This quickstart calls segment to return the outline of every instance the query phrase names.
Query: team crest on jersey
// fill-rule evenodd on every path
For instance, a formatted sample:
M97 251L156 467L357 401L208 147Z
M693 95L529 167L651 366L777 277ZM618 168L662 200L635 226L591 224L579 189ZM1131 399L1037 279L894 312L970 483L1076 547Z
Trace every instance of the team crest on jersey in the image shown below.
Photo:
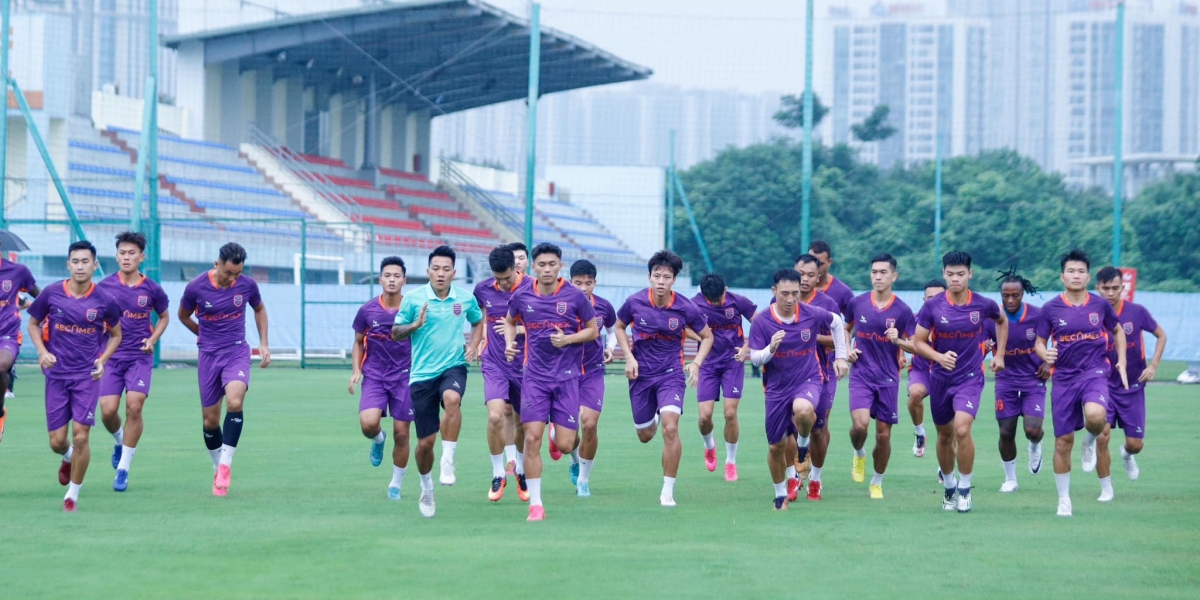
M0 285L0 289L7 293L12 290L12 280L4 280Z
M1089 322L1093 325L1099 325L1099 318L1098 313L1089 313Z
M137 300L138 306L143 308L147 306L149 302L148 296L144 295L139 295Z
M895 327L896 323L896 319L892 318L890 318L885 320L885 324L887 329L891 329Z
M679 325L679 320L676 318L671 318L668 322L669 329L674 330L678 329Z
M1124 330L1127 335L1131 335L1133 332L1133 324L1131 323L1125 323L1124 322L1123 327Z
M238 294L233 296L233 303L236 308L242 306L244 299L242 294Z
M556 305L556 310L557 314L561 315L565 315L567 311L568 307L567 302L557 302Z
M800 334L802 341L807 342L811 339L811 329L805 329L800 332Z
M98 315L98 310L93 308L94 309L88 309L86 313L86 319L90 322L94 322Z
M459 316L462 314L463 308L461 304L457 303L452 305L452 311L455 316Z
M736 311L733 307L725 308L724 314L727 319L732 319L736 316Z
M1026 332L1026 336L1027 340L1034 340L1036 337L1035 329L1033 328L1027 328Z
M969 314L969 318L972 324L978 324L980 320L980 315L979 311L971 311Z

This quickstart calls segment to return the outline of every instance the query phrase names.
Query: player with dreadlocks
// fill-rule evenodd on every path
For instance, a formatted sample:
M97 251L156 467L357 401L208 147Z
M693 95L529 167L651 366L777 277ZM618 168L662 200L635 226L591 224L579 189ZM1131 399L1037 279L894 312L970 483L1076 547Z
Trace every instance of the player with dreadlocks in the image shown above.
M1035 295L1037 291L1030 281L1020 275L1015 266L1000 272L998 278L1002 299L1003 311L1009 323L1007 346L1005 350L1005 369L996 375L995 392L995 409L1000 432L999 449L1005 476L1000 492L1009 493L1017 490L1016 465L1017 450L1016 439L1018 418L1022 416L1025 434L1028 441L1028 467L1031 474L1036 474L1040 471L1042 460L1043 421L1046 409L1046 381L1050 376L1050 369L1037 355L1034 350L1036 340L1035 323L1041 310L1023 300L1026 294Z

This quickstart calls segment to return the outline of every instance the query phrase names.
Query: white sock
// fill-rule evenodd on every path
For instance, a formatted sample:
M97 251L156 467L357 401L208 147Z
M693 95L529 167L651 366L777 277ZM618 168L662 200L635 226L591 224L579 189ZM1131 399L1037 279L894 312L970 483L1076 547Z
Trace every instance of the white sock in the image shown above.
M406 467L400 467L393 465L393 475L389 487L393 487L398 489L401 488L406 471Z
M715 448L715 441L712 433L702 436L706 450L713 449Z
M971 490L971 484L972 474L960 474L958 484L958 489L962 489Z
M795 479L797 476L796 468L794 464L787 467L786 472L786 477L789 479Z
M726 449L727 455L726 464L736 464L736 456L738 448L738 443L736 442L732 443L726 442Z
M222 452L220 448L208 450L213 463L214 470L219 466L220 460Z
M1031 454L1036 452L1040 452L1042 444L1041 441L1035 442L1030 441L1028 446L1028 450Z
M1016 461L1015 459L1011 461L1003 461L1002 463L1006 481L1016 481Z
M676 478L663 476L663 486L661 495L665 497L673 498L673 492Z
M524 461L524 457L523 453L516 453L515 468L515 473L523 475L525 474Z
M381 444L385 442L386 436L385 432L381 430L377 435L372 438L372 442L376 444Z
M117 444L123 444L123 428L120 428L116 431L111 434Z
M493 478L501 477L502 479L505 475L505 471L504 456L502 452L501 454L497 454L491 455L491 459L493 470Z
M797 435L797 444L799 448L807 448L810 446L811 436L801 436Z
M528 490L530 497L530 506L543 506L541 495L541 477L538 478L530 478L526 480Z
M864 448L859 448L854 450L854 453L855 457L860 458L865 458L866 454L865 450L865 446Z
M1112 480L1111 476L1102 478L1099 479L1101 490L1103 492L1112 493L1113 490L1112 485Z
M72 462L73 452L73 446L68 446L67 450L62 456L62 461L68 463Z
M77 501L80 490L82 484L77 484L73 482L69 482L68 489L66 495L63 499L68 499Z
M588 483L590 478L590 473L594 464L594 460L582 459L581 457L580 462L580 473L578 479L578 483Z
M1085 444L1090 446L1095 444L1098 438L1098 435L1093 434L1090 432L1085 432Z
M576 443L576 447L569 453L571 464L579 464L580 460L579 451L579 445Z
M915 435L922 436L926 435L925 429L923 424L919 424L921 425L914 425Z
M509 461L515 462L518 453L517 448L515 444L505 446L504 450L506 458L506 462Z
M1134 455L1129 452L1123 444L1120 449L1120 454L1123 459L1128 459Z
M457 442L453 441L448 441L442 440L443 460L448 460L452 465L454 462Z
M874 472L871 480L870 485L882 485L884 474L878 472Z
M433 491L432 469L430 473L420 474L420 486L423 491Z
M233 446L223 445L221 449L220 464L230 467L237 449L237 448Z
M1069 500L1070 480L1070 472L1069 472L1055 475L1055 482L1058 494L1060 500Z
M775 497L781 497L787 495L786 484L786 480L783 482L773 484L774 486Z
M955 490L958 486L958 478L951 474L947 474L943 473L943 478L945 489L950 490Z
M809 477L810 481L814 481L821 482L821 477L822 467L814 467L816 466L810 468L810 473Z
M119 458L118 470L123 470L128 471L130 468L136 449L136 448L123 445L120 460Z

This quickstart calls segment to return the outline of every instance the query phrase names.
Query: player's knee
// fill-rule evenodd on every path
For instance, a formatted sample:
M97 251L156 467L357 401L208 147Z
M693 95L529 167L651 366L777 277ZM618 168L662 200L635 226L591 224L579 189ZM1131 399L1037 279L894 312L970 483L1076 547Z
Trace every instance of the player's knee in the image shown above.
M68 450L69 446L65 432L60 433L56 432L52 432L49 439L49 443L50 447L55 453L62 454Z
M890 444L891 429L883 429L881 428L876 431L875 437L877 444Z
M1025 425L1024 430L1027 439L1034 440L1040 440L1044 434L1041 425Z
M678 426L677 422L664 422L662 425L662 429L664 438L672 441L678 438Z
M447 411L459 409L461 401L461 395L455 392L449 391L443 394L443 406Z
M1055 439L1055 449L1056 453L1061 453L1069 454L1073 448L1074 438L1074 434L1070 434L1058 437Z
M724 419L728 422L737 421L737 408L736 404L731 403L727 403L723 408L723 413Z
M409 446L410 434L407 428L395 428L393 438L395 445L399 447L406 448Z
M126 420L135 422L142 420L143 404L141 401L132 401L127 404L126 415Z
M73 446L79 448L87 445L89 438L89 431L87 428L77 427L72 433L72 442Z
M1137 438L1126 438L1125 448L1129 453L1134 454L1141 452L1144 446L1143 439Z
M972 423L968 421L966 422L956 422L953 426L953 434L956 441L961 442L970 439L972 430Z
M502 410L489 410L488 415L488 427L493 430L502 429L506 421L506 417Z
M436 434L428 436L419 439L416 447L417 451L421 453L432 452L436 441Z

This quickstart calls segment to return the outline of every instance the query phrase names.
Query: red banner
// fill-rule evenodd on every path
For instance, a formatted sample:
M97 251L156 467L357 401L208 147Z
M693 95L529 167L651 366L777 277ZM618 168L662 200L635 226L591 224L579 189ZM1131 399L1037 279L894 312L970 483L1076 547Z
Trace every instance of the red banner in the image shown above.
M1134 301L1134 297L1136 289L1137 279L1137 269L1131 268L1121 268L1123 285L1122 296L1122 301Z

